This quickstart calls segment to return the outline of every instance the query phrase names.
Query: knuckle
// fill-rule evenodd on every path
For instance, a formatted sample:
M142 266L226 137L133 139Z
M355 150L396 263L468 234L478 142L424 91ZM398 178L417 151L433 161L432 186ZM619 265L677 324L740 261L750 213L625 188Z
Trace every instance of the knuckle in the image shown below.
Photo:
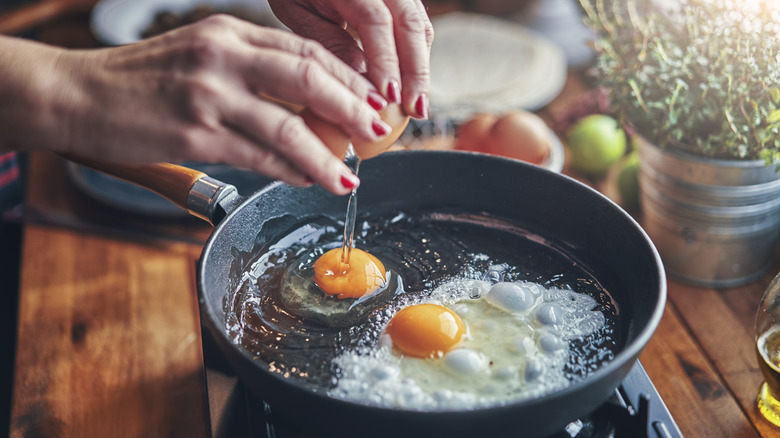
M356 90L358 93L358 95L363 95L368 92L370 82L367 82L364 77L357 75L351 77L345 78L345 85L351 90Z
M177 141L180 146L179 150L187 151L183 153L200 161L209 162L216 161L215 152L212 148L207 147L208 142L204 141L205 135L199 130L193 127L192 127L179 131L177 137Z
M356 99L352 100L347 109L347 115L350 119L355 120L362 120L364 112L365 107L363 103ZM370 118L370 114L366 112L367 118Z
M212 107L214 102L220 99L220 93L214 79L207 75L199 74L195 74L181 80L181 89L178 96L179 108L187 114L185 115L197 122L203 122L206 120L208 109Z
M325 50L321 43L313 40L303 40L301 44L299 51L300 56L307 59L319 59L323 54Z
M386 69L390 66L397 66L399 61L397 56L395 52L391 52L383 51L382 53L378 53L375 57L375 61Z
M195 31L185 47L185 56L189 64L194 67L200 67L212 65L220 60L223 55L223 48L220 41L213 32L199 29Z
M275 159L274 154L267 150L257 148L259 149L254 150L249 158L250 164L249 162L250 167L256 169L264 171L265 173L272 174L275 166ZM270 176L276 176L275 174Z
M208 139L217 138L220 123L208 102L198 98L192 93L185 93L178 107L174 109L179 128L173 131L172 145L177 146L173 149L184 151L193 158L203 161L212 162L219 158L219 148L214 148L213 142Z
M284 118L278 126L273 137L276 143L280 145L288 145L293 146L299 144L307 129L306 125L302 118L296 115L297 116L291 116Z
M433 26L430 20L427 16L424 17L425 25L425 37L427 45L430 48L434 40L435 34Z
M399 9L397 20L396 21L403 32L408 32L420 34L426 34L428 25L426 23L427 20L424 15L420 14L416 7L413 5L409 4Z
M413 84L417 86L427 86L431 79L431 73L430 66L426 64L427 65L418 65L414 66L410 65L403 65L402 68L403 79L405 83Z
M183 50L185 58L191 65L198 67L208 66L212 64L220 62L232 50L235 33L234 31L236 18L223 14L218 14L207 17L191 27L188 37L183 45Z
M304 59L299 63L298 72L298 78L299 84L304 90L313 89L321 89L322 86L323 76L325 72L323 68L317 62L310 59Z
M237 18L228 14L224 13L217 13L208 16L200 21L205 26L214 27L218 29L223 29L231 26L236 22Z
M393 18L389 9L381 2L376 3L363 4L363 15L365 22L371 25L382 25L391 26L393 23Z

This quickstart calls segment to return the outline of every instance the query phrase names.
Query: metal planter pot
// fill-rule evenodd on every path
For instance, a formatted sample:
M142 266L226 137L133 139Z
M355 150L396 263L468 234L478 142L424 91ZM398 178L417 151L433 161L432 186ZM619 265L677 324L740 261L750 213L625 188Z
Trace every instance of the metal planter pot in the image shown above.
M659 251L669 275L689 284L708 287L733 287L753 281L765 273L771 265L775 246L780 233L780 173L775 165L768 165L762 160L730 160L701 157L670 149L661 149L645 141L639 141L641 201L644 227Z

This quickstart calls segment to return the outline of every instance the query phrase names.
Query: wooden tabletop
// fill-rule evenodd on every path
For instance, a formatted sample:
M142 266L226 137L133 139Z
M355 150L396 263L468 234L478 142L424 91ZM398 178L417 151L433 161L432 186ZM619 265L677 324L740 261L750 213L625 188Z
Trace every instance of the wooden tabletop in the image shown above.
M83 212L69 211L63 205L73 205L83 209L112 210L93 203L67 181L62 160L49 154L33 154L30 163L28 209L50 209L54 219L32 215L24 230L18 342L11 431L13 437L43 436L88 437L210 436L194 272L195 262L201 251L201 244L150 231L142 218L136 218L137 227L113 227ZM720 437L777 436L779 431L758 416L753 401L761 379L753 348L752 321L761 296L772 275L747 286L721 290L689 287L670 281L669 300L661 323L640 359L685 436ZM193 236L209 232L205 226ZM128 216L115 210L116 216Z
M210 228L190 218L161 221L121 212L93 201L74 188L67 177L62 159L46 153L34 153L30 158L23 244L18 333L11 430L11 437L211 437L194 274L195 263ZM743 287L718 290L691 287L669 280L669 298L662 321L640 359L685 437L780 437L780 430L761 418L755 407L755 396L761 380L754 351L753 318L763 291L780 266L776 264L760 280ZM40 38L68 46L90 46L90 38L82 17L47 28ZM567 106L568 91L552 105Z

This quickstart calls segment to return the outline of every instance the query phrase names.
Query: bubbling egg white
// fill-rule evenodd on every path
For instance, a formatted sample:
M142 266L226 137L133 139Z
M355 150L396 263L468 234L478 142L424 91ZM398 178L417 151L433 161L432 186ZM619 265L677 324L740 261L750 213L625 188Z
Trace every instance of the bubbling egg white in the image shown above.
M334 363L340 370L340 377L329 393L333 397L371 405L421 410L465 409L499 405L552 392L571 384L564 371L569 355L569 341L589 335L604 327L606 317L596 309L597 303L591 296L555 287L548 288L533 282L496 282L468 279L454 279L442 284L432 292L425 302L444 306L459 315L466 327L462 340L440 357L419 358L402 354L387 333L383 334L375 347L345 352L334 359Z

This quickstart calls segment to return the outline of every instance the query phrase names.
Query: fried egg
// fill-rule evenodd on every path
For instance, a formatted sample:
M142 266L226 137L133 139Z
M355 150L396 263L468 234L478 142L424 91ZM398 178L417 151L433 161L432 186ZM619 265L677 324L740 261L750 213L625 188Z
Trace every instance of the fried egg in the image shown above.
M462 319L453 311L443 306L432 303L426 303L404 307L392 318L385 331L391 338L395 347L399 349L405 355L422 358L437 358L449 351L462 340L465 329Z
M305 252L286 269L281 279L280 297L285 311L309 321L331 327L348 327L361 323L373 309L384 304L398 293L403 287L401 280L395 272L385 269L384 265L376 256L357 248L352 248L348 263L342 261L342 246L330 250L320 247Z
M424 302L414 303L397 311L385 328L376 346L362 350L348 351L333 359L341 374L329 394L334 397L378 406L425 410L469 408L498 405L547 393L564 388L571 383L564 370L570 355L569 341L595 332L605 326L605 316L596 309L597 303L591 296L556 287L546 288L538 283L456 279L444 283L430 293Z
M348 260L344 260L343 248L335 248L326 252L313 263L314 273L313 280L322 291L330 295L335 295L338 299L353 298L360 298L375 291L386 282L386 271L381 261L374 256L357 248L352 248L349 252Z

